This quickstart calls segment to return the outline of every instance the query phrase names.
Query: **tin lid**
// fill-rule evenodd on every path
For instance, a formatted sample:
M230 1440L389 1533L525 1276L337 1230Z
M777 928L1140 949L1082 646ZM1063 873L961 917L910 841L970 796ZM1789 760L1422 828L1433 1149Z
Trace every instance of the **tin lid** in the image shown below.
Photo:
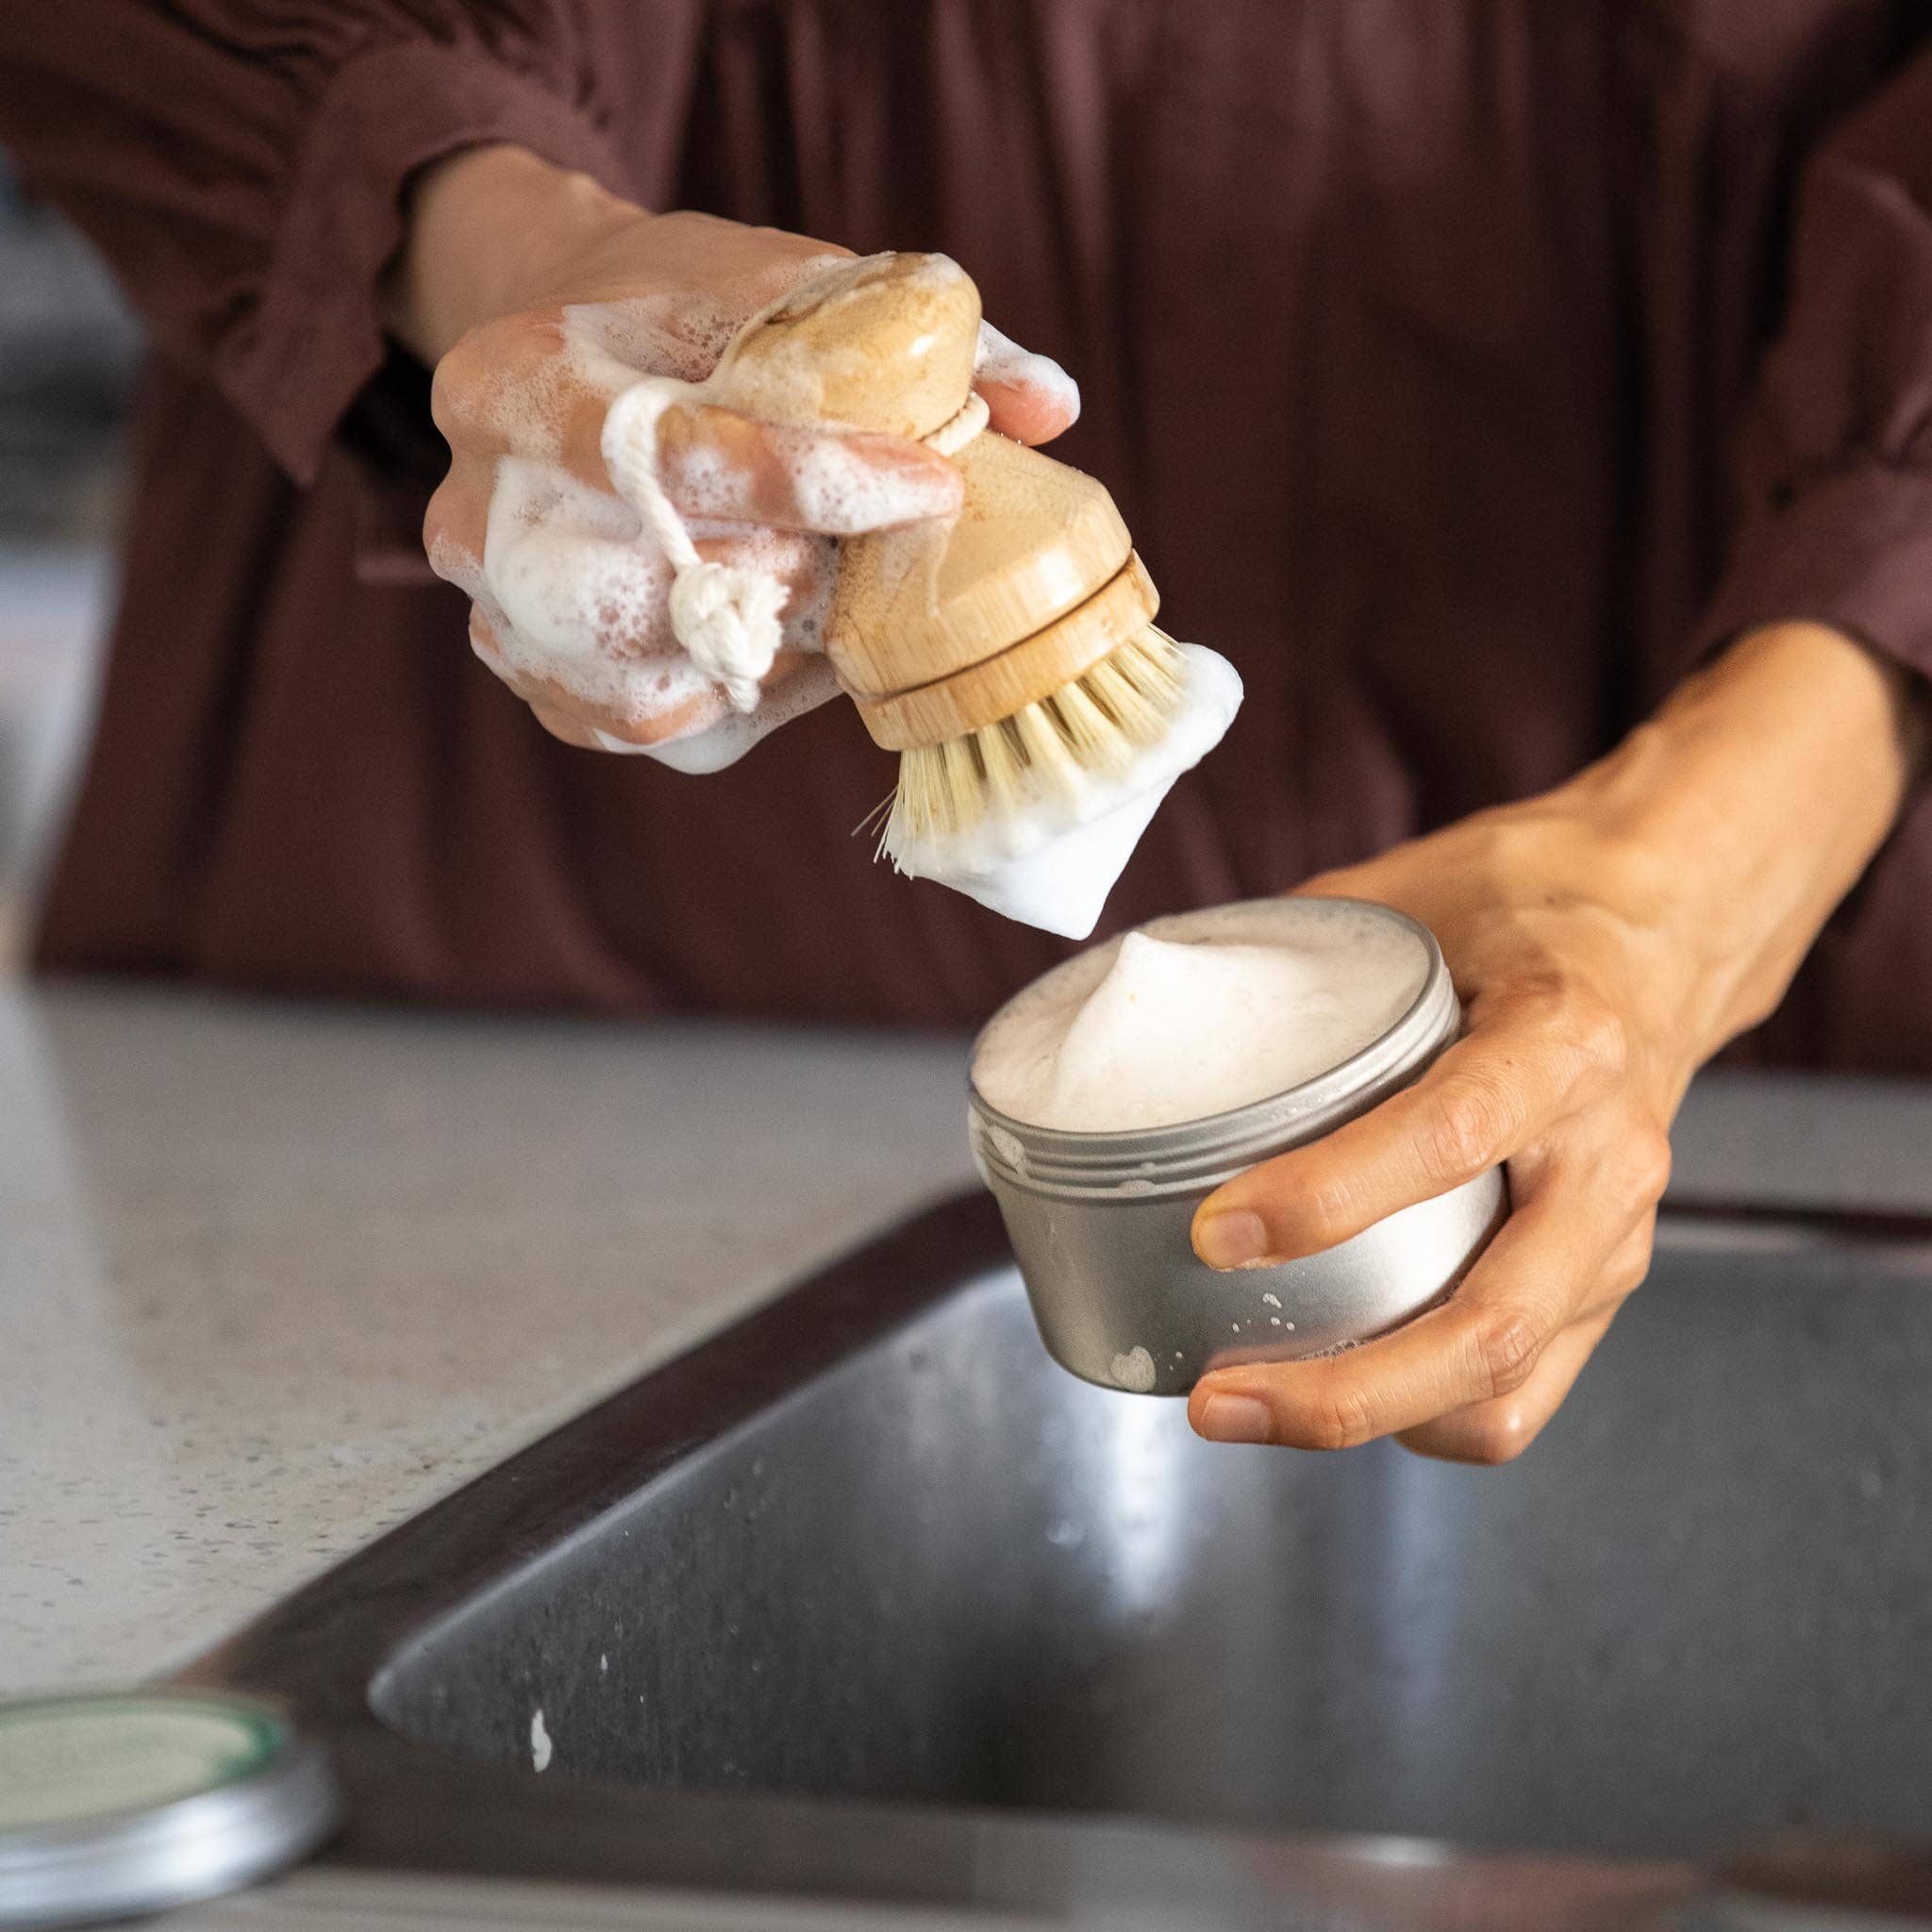
M164 1908L231 1890L291 1865L324 1841L340 1819L337 1790L322 1753L268 1706L234 1696L166 1690L71 1696L0 1705L0 1926L64 1926Z
M1318 1137L1358 1115L1417 1077L1459 1031L1461 1009L1439 946L1426 926L1391 908L1359 900L1284 897L1211 908L1152 921L1139 930L1174 941L1226 940L1251 943L1292 942L1298 928L1365 923L1404 928L1413 935L1426 961L1421 987L1409 1007L1384 1034L1337 1065L1294 1088L1225 1112L1165 1125L1111 1132L1068 1132L1020 1122L999 1111L970 1087L971 1146L983 1176L1054 1196L1157 1196L1201 1191L1266 1158ZM1095 948L1066 962L1015 997L1021 1001L1054 978L1078 970L1091 975L1111 948Z

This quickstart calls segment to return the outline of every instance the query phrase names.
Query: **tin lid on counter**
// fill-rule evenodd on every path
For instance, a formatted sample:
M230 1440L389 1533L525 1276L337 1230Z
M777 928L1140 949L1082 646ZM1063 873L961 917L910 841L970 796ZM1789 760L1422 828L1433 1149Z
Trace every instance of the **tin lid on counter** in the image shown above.
M293 1864L326 1840L340 1820L339 1797L323 1753L269 1706L226 1694L158 1690L67 1696L0 1705L0 1926L63 1926L162 1909L235 1890Z

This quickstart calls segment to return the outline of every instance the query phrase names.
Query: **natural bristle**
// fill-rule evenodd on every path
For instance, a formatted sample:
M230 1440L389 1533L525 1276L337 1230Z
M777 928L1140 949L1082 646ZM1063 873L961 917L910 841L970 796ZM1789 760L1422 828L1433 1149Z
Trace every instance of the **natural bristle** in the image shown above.
M1093 665L1078 680L1003 721L964 737L902 753L899 786L880 846L886 853L971 830L990 816L1037 804L1075 799L1090 780L1116 777L1165 736L1187 693L1187 666L1179 645L1151 625Z

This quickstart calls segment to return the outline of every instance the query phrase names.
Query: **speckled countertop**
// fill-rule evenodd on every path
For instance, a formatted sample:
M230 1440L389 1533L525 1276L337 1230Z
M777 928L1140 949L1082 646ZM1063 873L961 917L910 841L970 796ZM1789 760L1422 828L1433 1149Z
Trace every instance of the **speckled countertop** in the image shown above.
M440 1017L79 988L0 993L0 1694L149 1676L183 1660L345 1553L922 1201L968 1182L960 1041L846 1033Z
M182 1662L347 1552L924 1200L972 1182L964 1144L960 1040L738 1027L461 1018L75 987L0 991L0 1695L148 1676ZM1932 1087L1713 1075L1694 1090L1678 1135L1678 1190L1689 1195L1932 1208Z

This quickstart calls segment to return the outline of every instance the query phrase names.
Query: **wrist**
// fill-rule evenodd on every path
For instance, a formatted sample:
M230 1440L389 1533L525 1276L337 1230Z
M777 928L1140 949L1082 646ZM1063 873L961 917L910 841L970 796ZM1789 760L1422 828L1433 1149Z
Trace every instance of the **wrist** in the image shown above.
M1927 719L1917 680L1840 632L1795 622L1750 632L1678 689L1652 719L1558 794L1590 829L1606 871L1628 904L1619 908L1672 934L1671 956L1684 961L1683 984L1674 991L1686 1034L1700 1060L1770 1014L1821 928L1886 839L1924 751Z
M404 240L385 279L381 299L386 328L430 367L469 329L504 315L541 305L566 277L566 263L614 231L649 218L636 207L609 193L590 176L558 167L526 149L502 143L464 149L418 170L406 191Z

